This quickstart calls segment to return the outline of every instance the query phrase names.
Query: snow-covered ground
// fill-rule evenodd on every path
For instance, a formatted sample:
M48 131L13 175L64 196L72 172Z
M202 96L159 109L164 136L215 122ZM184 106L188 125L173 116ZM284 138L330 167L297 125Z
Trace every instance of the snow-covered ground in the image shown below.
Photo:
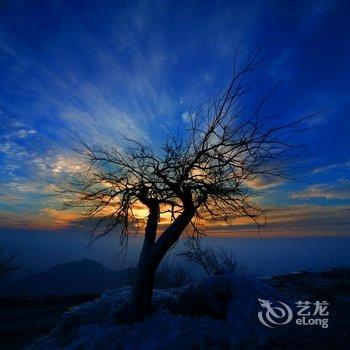
M199 282L194 282L182 288L163 290L155 290L153 299L154 313L142 322L131 325L118 323L116 319L128 300L131 290L130 286L103 293L100 298L72 309L63 315L59 323L49 337L36 343L32 348L39 349L129 349L179 349L236 348L244 347L261 348L268 344L268 331L262 325L257 322L257 314L259 306L258 298L283 300L276 290L259 280L247 275L226 274L218 276L212 276ZM204 301L211 300L211 305L203 306L209 314L213 313L214 317L206 315L198 315L194 317L193 313L199 312L193 304L198 303L198 297Z
M130 295L131 287L125 287L103 293L98 299L73 308L63 315L59 323L47 337L31 345L30 349L85 349L89 350L96 349L156 350L167 349L295 349L348 349L349 335L347 325L343 323L349 321L348 317L339 318L334 307L337 287L342 286L342 295L348 288L350 271L329 271L320 274L304 273L279 276L268 279L258 279L246 273L234 273L208 277L202 281L189 283L186 287L154 291L152 315L142 322L131 325L121 322L123 311ZM330 291L335 298L332 302L330 327L326 329L319 327L301 327L291 323L273 328L264 327L258 320L258 312L262 310L258 299L281 301L291 305L298 299L308 299L322 297L329 298L323 293ZM348 303L342 303L341 308L348 307ZM321 294L317 294L317 288L321 288Z

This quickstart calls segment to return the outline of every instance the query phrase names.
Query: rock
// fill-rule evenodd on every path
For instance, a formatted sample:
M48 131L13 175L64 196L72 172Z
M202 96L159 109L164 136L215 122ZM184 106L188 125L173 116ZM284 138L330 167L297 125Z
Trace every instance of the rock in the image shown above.
M213 318L218 318L225 319L225 312L216 299L213 294L209 291L193 287L187 287L182 290L178 297L178 313L184 315L188 315L194 317L198 317L207 315Z

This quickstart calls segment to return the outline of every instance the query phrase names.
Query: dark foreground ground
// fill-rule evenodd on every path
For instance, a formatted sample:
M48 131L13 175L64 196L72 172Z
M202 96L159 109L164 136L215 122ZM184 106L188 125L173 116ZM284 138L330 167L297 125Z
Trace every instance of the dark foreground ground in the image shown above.
M319 272L301 272L292 274L276 275L265 279L268 284L280 290L283 295L289 296L293 299L297 296L299 300L321 301L325 300L329 302L329 329L319 329L318 332L322 332L322 345L318 341L317 332L313 334L300 332L288 339L274 339L271 349L346 349L350 349L350 340L349 336L350 324L350 269L332 269ZM71 307L78 305L95 298L97 295L81 295L79 296L42 297L18 298L6 298L0 299L0 349L10 350L15 349L22 349L34 339L46 334L54 327L61 315Z
M0 350L22 349L33 340L40 336L47 334L56 324L62 314L67 311L70 307L78 305L91 300L97 297L96 295L80 295L76 296L61 296L39 297L15 298L0 298Z

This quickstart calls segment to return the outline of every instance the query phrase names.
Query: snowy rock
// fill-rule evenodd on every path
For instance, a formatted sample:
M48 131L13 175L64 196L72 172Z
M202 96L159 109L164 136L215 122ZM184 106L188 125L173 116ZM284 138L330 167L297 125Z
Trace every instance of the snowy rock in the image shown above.
M113 291L106 291L97 299L79 306L71 308L71 310L62 315L61 319L57 327L53 329L52 336L64 341L64 342L68 340L74 335L77 328L90 324L99 323L113 322L117 311L125 305L129 299L131 291L131 287L127 286Z
M228 302L232 299L235 287L232 280L229 275L213 275L215 276L210 276L199 283L198 288L210 291L214 296L219 304L224 308Z

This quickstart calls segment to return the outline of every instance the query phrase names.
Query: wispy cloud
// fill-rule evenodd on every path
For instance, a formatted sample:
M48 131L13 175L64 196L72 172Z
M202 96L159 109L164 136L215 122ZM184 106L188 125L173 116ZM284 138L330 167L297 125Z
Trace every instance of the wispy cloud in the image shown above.
M339 179L337 183L333 184L325 183L327 184L318 184L309 186L304 190L297 192L292 193L291 196L294 199L310 199L314 198L335 199L339 199L343 200L350 199L350 180L346 179Z
M313 174L317 174L327 172L332 170L349 169L350 169L350 161L346 161L346 162L339 163L335 163L319 167L315 168L312 172Z
M265 190L274 188L282 185L285 181L283 178L265 178L261 176L258 176L253 179L245 181L246 185L254 190Z
M269 237L278 236L282 237L305 236L324 236L349 235L350 215L349 217L350 205L344 205L326 206L318 205L293 205L282 207L270 207L265 211L266 219L266 224L260 232L260 237ZM258 233L256 227L248 220L241 220L229 228L225 225L213 225L208 228L208 234L227 236L227 235L238 236L252 236L257 237Z

